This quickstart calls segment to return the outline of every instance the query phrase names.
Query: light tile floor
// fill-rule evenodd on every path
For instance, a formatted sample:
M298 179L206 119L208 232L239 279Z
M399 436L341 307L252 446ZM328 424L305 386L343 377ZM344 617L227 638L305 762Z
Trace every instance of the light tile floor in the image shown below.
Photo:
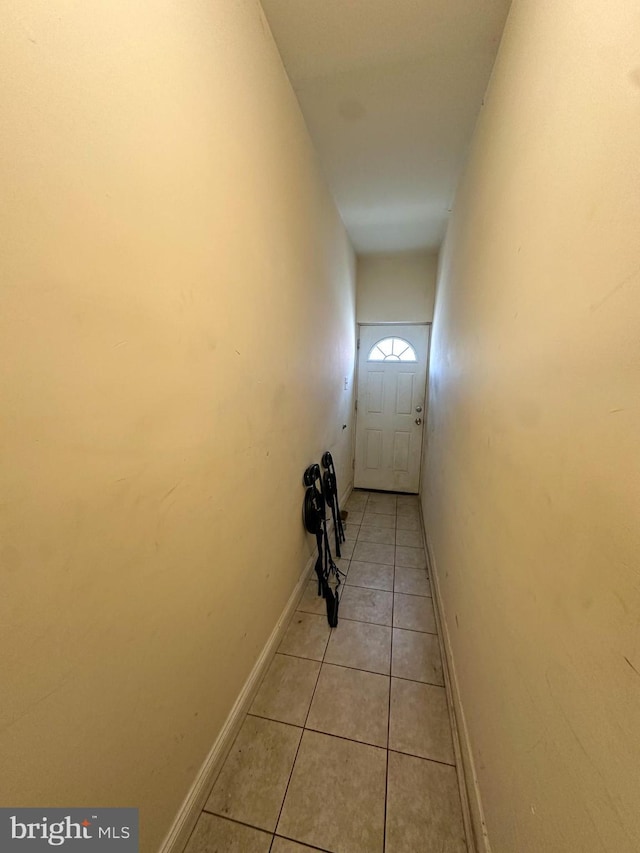
M299 853L308 849L335 853L467 853L446 695L417 497L357 491L348 500L347 541L342 547L341 567L346 573L337 629L328 628L325 605L311 579L218 778L188 844L186 853Z

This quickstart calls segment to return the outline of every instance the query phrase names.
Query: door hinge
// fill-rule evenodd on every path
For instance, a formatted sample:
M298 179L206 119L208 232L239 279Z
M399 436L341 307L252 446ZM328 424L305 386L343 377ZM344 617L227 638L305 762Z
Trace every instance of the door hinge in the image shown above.
M356 398L355 403L355 410L357 413L358 406L358 402Z
M360 340L358 337L357 342L357 350L361 349L360 348Z

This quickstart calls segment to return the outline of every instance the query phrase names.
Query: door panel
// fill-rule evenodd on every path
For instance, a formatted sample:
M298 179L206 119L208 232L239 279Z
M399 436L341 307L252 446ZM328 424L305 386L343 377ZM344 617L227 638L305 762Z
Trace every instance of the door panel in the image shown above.
M383 437L382 430L366 430L366 467L371 470L381 470L383 463L382 459Z
M410 432L404 432L396 431L394 438L393 471L398 472L404 472L408 473L409 468L411 437Z
M429 334L429 327L425 325L361 326L358 362L358 377L356 431L355 487L417 493L419 485L426 393L426 375ZM387 339L397 339L396 344L391 345ZM399 341L410 343L412 349ZM368 360L373 351L373 360Z
M396 414L410 415L412 411L412 406L414 382L415 374L405 374L403 373L397 376L396 403Z
M366 412L370 414L381 414L383 410L384 376L383 372L379 371L370 371L367 376Z

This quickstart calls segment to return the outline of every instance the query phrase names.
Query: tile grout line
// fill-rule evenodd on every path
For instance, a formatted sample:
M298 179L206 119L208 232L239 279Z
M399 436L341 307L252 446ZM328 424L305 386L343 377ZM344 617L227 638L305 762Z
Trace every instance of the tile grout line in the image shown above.
M386 824L387 802L388 770L388 760L389 752L388 748L389 740L389 716L388 716L387 729L387 739L385 753L385 790L384 801L383 824L383 853L384 853L386 844ZM392 607L390 645L389 680L388 684L389 694L388 714L390 710L391 678L392 645L393 641L393 608L394 600L392 597ZM369 497L367 497L362 522L365 520L366 507L369 502ZM395 584L395 565L393 570L392 591ZM395 559L395 520L394 522L394 561ZM360 530L358 533L358 542L359 540ZM374 545L379 543L370 543Z
M303 730L324 735L328 737L335 738L339 740L371 747L375 749L380 749L386 752L392 752L400 755L404 755L422 760L428 761L445 766L456 768L455 762L450 762L424 755L420 755L416 753L403 750L386 747L380 745L369 741L360 740L320 729L305 726ZM252 716L286 725L293 725L288 723L283 723L279 720L254 714L248 714L248 716ZM205 812L236 822L243 823L234 818L203 809ZM390 680L394 678L397 680L408 681L394 676ZM269 832L259 827L254 827L262 831ZM438 689L445 690L442 687L436 686ZM254 826L250 824L245 824L248 826ZM293 727L300 728L298 725ZM332 666L330 663L326 665Z
M391 630L390 657L389 682L388 714L387 735L386 763L385 784L384 818L383 833L383 853L386 851L387 829L387 816L388 796L389 774L389 756L390 734L391 708L391 701L393 661L393 626L395 611L395 565L394 563L392 582L394 591L392 601ZM397 536L397 527L394 536L394 541ZM395 556L395 545L394 543L394 558Z
M253 824L225 815L223 815L203 809L202 812L213 817L257 831L272 836L270 850L277 837L299 844L296 840L288 836L282 835L278 835ZM332 853L325 848L318 847L313 845L307 845L310 849L319 851L322 853Z
M387 750L385 746L378 743L372 743L371 741L357 740L356 738L338 734L321 729L319 728L307 727L303 730L323 735L329 738L334 738L343 741L368 747L386 752ZM386 678L388 676L380 676Z
M332 635L333 628L331 628L328 636L323 653L310 702L307 711L302 728L302 733L296 751L282 801L274 828L270 846L269 849L270 853L275 842L276 834L294 771L305 731L309 731L306 726L310 712L317 689L328 646ZM349 563L351 562L353 551L349 559ZM345 576L345 587L346 585L346 574ZM349 567L347 567L347 575Z
M299 846L301 843L292 838L288 836L274 834L274 839L279 838L289 841ZM320 853L332 853L325 848L323 848L308 844L303 845L309 847L310 850L320 851Z
M426 761L450 768L456 769L456 765L453 763L444 761L423 755L418 755L414 753L406 752L396 749L390 749L387 751L398 755L402 755L415 758L421 761Z
M264 833L268 835L274 835L268 830L266 830L262 827L225 815L220 814L216 812L213 812L203 808L202 813L216 817L244 827Z
M305 727L304 731L309 731L352 743L371 747L375 749L384 749L386 753L391 753L415 758L422 761L426 761L446 767L450 767L456 769L456 764L440 760L435 758L401 750L381 747L378 745L363 741L359 741L345 736ZM231 816L223 814L203 808L200 812L209 815L265 833L284 838L300 844L305 844L315 849L323 850L324 848L316 847L300 841L294 838L277 833L276 830L272 831L268 830L261 826L247 822ZM259 716L249 714L246 716Z
M337 666L346 669L378 675L389 676L389 673L355 667L344 664L339 664L330 662L326 662L326 666ZM444 685L431 682L408 678L405 676L392 676L394 677L417 684L426 684L430 686L442 688ZM305 658L287 653L282 653L278 653L289 657L293 657L301 660L305 660L319 662L317 658ZM429 634L426 636L438 636L433 634ZM252 716L260 716L253 713ZM388 626L378 626L381 627L390 627ZM421 632L412 632L415 633L423 633ZM407 630L405 629L397 629L400 630Z
M204 806L200 811L192 829L187 838L184 845L184 851L187 851L188 847L202 816L205 811Z
M354 617L343 617L343 621L352 622L357 622L361 624L366 624L375 625L379 627L387 627L414 633L425 634L432 636L438 636L437 631L428 631L404 627L390 623L379 622L363 619L358 619ZM298 612L306 613L308 615L322 615L320 614L315 614L310 611L299 610ZM395 603L392 601L392 620L393 618L393 610ZM369 588L361 588L365 590Z
M291 768L273 832L272 840L269 849L270 853L275 842L276 834L294 771L305 731L307 731L306 725L317 688L324 660L331 636L332 628L331 628L326 642L311 698L302 727L302 733L299 741Z
M207 810L206 806L220 776L228 759L231 754L249 714L247 710L244 716L242 723L239 727L227 754L222 766L219 770L216 779L206 800L190 833L183 849L187 851L190 842L197 828L199 820L204 813L208 814L238 823L253 829L257 829L268 834L270 832L261 828L252 826L222 815ZM266 673L262 680L264 681Z
M418 571L428 571L426 566L408 566L397 563L394 555L394 559L391 563L387 562L382 562L372 559L364 560L353 557L349 558L351 562L353 560L357 562L367 563L378 566L396 567L415 570ZM395 547L397 546L389 544L388 546L384 543L379 543L367 542L363 544L374 545L378 545L384 547ZM415 549L419 551L423 549Z
M393 592L396 594L409 595L413 597L422 598L428 598L433 600L432 596L428 595L421 595L416 593L412 593L404 592L393 590L381 589L377 587L371 587L361 586L357 584L351 583L346 582L345 586L350 586L361 589L369 589L381 592ZM385 567L394 569L394 576L395 574L395 566L387 566ZM427 581L429 578L427 574ZM406 568L404 567L397 567L400 568Z
M386 832L387 810L389 755L390 750L389 746L390 730L391 698L391 681L392 677L391 672L392 667L394 619L395 611L395 581L396 567L395 562L397 543L397 526L394 526L394 564L391 566L392 570L392 590L390 591L393 596L391 604L391 625L382 625L390 628L390 656L388 709L387 740L385 752L386 763L385 784L384 819L383 830L383 852L386 848ZM312 705L316 694L321 672L326 660L326 655L333 633L333 629L330 629L329 635L325 644L320 665L307 711L302 729L302 734L299 741L279 812L273 832L269 849L271 851L275 842L277 830L293 775L305 731L318 731L307 727ZM356 546L356 544L359 540L360 531L358 531L351 553L348 559L349 563L346 574L348 577L348 573ZM341 736L319 731L319 733L337 737L343 740L350 741L354 743L363 743L363 742ZM363 624L380 624L373 622L368 622L365 620L351 619L345 621L351 621ZM363 519L369 499L368 495L364 504L363 515ZM355 667L342 667L345 669L351 669L354 671L363 671L367 672L367 670L360 670ZM417 633L429 634L429 632L415 631L412 629L403 629ZM345 588L348 584L346 577L345 579ZM397 504L395 516L397 520ZM289 655L292 657L299 657L295 655ZM384 592L390 592L386 590L380 590ZM380 543L369 543L372 544L382 544ZM343 589L343 594L347 590Z
M304 843L293 838L283 835L277 835L278 826L280 821L296 764L305 731L312 731L355 743L376 747L376 744L365 744L364 742L318 730L307 727L311 709L317 690L322 669L325 664L326 654L334 631L331 627L326 641L322 657L316 678L310 702L305 717L303 725L301 727L291 723L284 723L280 720L274 720L270 717L257 714L252 714L249 710L245 715L245 720L250 716L271 721L276 722L296 728L301 728L301 735L297 747L276 821L272 832L261 827L224 815L213 812L207 810L206 805L200 810L200 815L206 814L264 833L271 836L269 847L271 852L278 836L296 843ZM397 750L390 750L389 746L390 730L391 698L391 682L392 678L391 671L392 667L393 645L393 635L394 629L393 625L395 610L395 576L396 572L395 557L395 553L397 534L397 528L394 526L394 561L392 577L393 581L391 594L393 595L391 610L391 626L382 625L382 627L390 627L390 654L389 683L388 713L387 736L387 742L385 750L386 756L385 793L384 812L383 835L383 853L386 848L387 795L388 789L389 751L397 752ZM310 660L318 662L315 658L305 658L298 655L289 654L276 650L276 652L286 656L296 658L300 660ZM368 670L362 670L356 667L342 666L339 664L332 664L341 668L356 671L370 672ZM355 543L351 553L347 559L348 563L346 576L349 570L355 548ZM378 625L379 623L366 622L365 620L350 619L344 620L358 622L362 624L373 624ZM323 853L329 853L326 849L310 845L306 845ZM188 845L195 830L197 825L197 821L187 841ZM428 759L423 759L450 766L445 762L441 762L436 759ZM369 495L367 495L364 506L363 517L369 500ZM419 633L428 634L429 632L414 631L413 629L402 629ZM231 747L232 749L240 733L239 731ZM372 673L379 675L384 675L384 673ZM412 755L411 753L399 753L401 754ZM397 519L397 503L396 505L396 521ZM409 681L414 681L411 679L403 679ZM356 542L359 535L359 531L356 538ZM344 595L345 589L341 590ZM427 682L415 682L418 683L429 683ZM418 758L422 758L419 756L412 756ZM372 544L382 544L380 543L369 543ZM365 590L369 587L363 587ZM441 685L432 685L439 687ZM347 583L345 579L345 587ZM387 590L381 590L387 592Z
M368 587L346 581L344 585L360 589L367 589L379 592L386 592L410 596L418 598L427 598L433 601L433 597L430 595L421 595L417 593L412 593L400 591L384 589L377 587ZM395 566L383 564L375 564L378 565L385 565L386 568L394 569L394 576L395 574ZM314 614L309 611L300 611L303 612L308 612L312 615L323 615L321 614ZM408 568L406 567L398 566L397 568ZM418 569L415 571L423 571L422 569ZM429 576L427 574L427 580L429 580Z

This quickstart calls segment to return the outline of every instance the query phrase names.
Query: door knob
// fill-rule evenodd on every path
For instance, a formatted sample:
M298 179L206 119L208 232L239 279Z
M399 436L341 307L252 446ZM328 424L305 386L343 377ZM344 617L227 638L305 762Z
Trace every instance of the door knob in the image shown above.
M423 420L419 417L415 419L415 423L418 425L421 425L422 421Z
M416 412L420 413L421 411L422 413L422 406L418 405L417 407L416 405Z

